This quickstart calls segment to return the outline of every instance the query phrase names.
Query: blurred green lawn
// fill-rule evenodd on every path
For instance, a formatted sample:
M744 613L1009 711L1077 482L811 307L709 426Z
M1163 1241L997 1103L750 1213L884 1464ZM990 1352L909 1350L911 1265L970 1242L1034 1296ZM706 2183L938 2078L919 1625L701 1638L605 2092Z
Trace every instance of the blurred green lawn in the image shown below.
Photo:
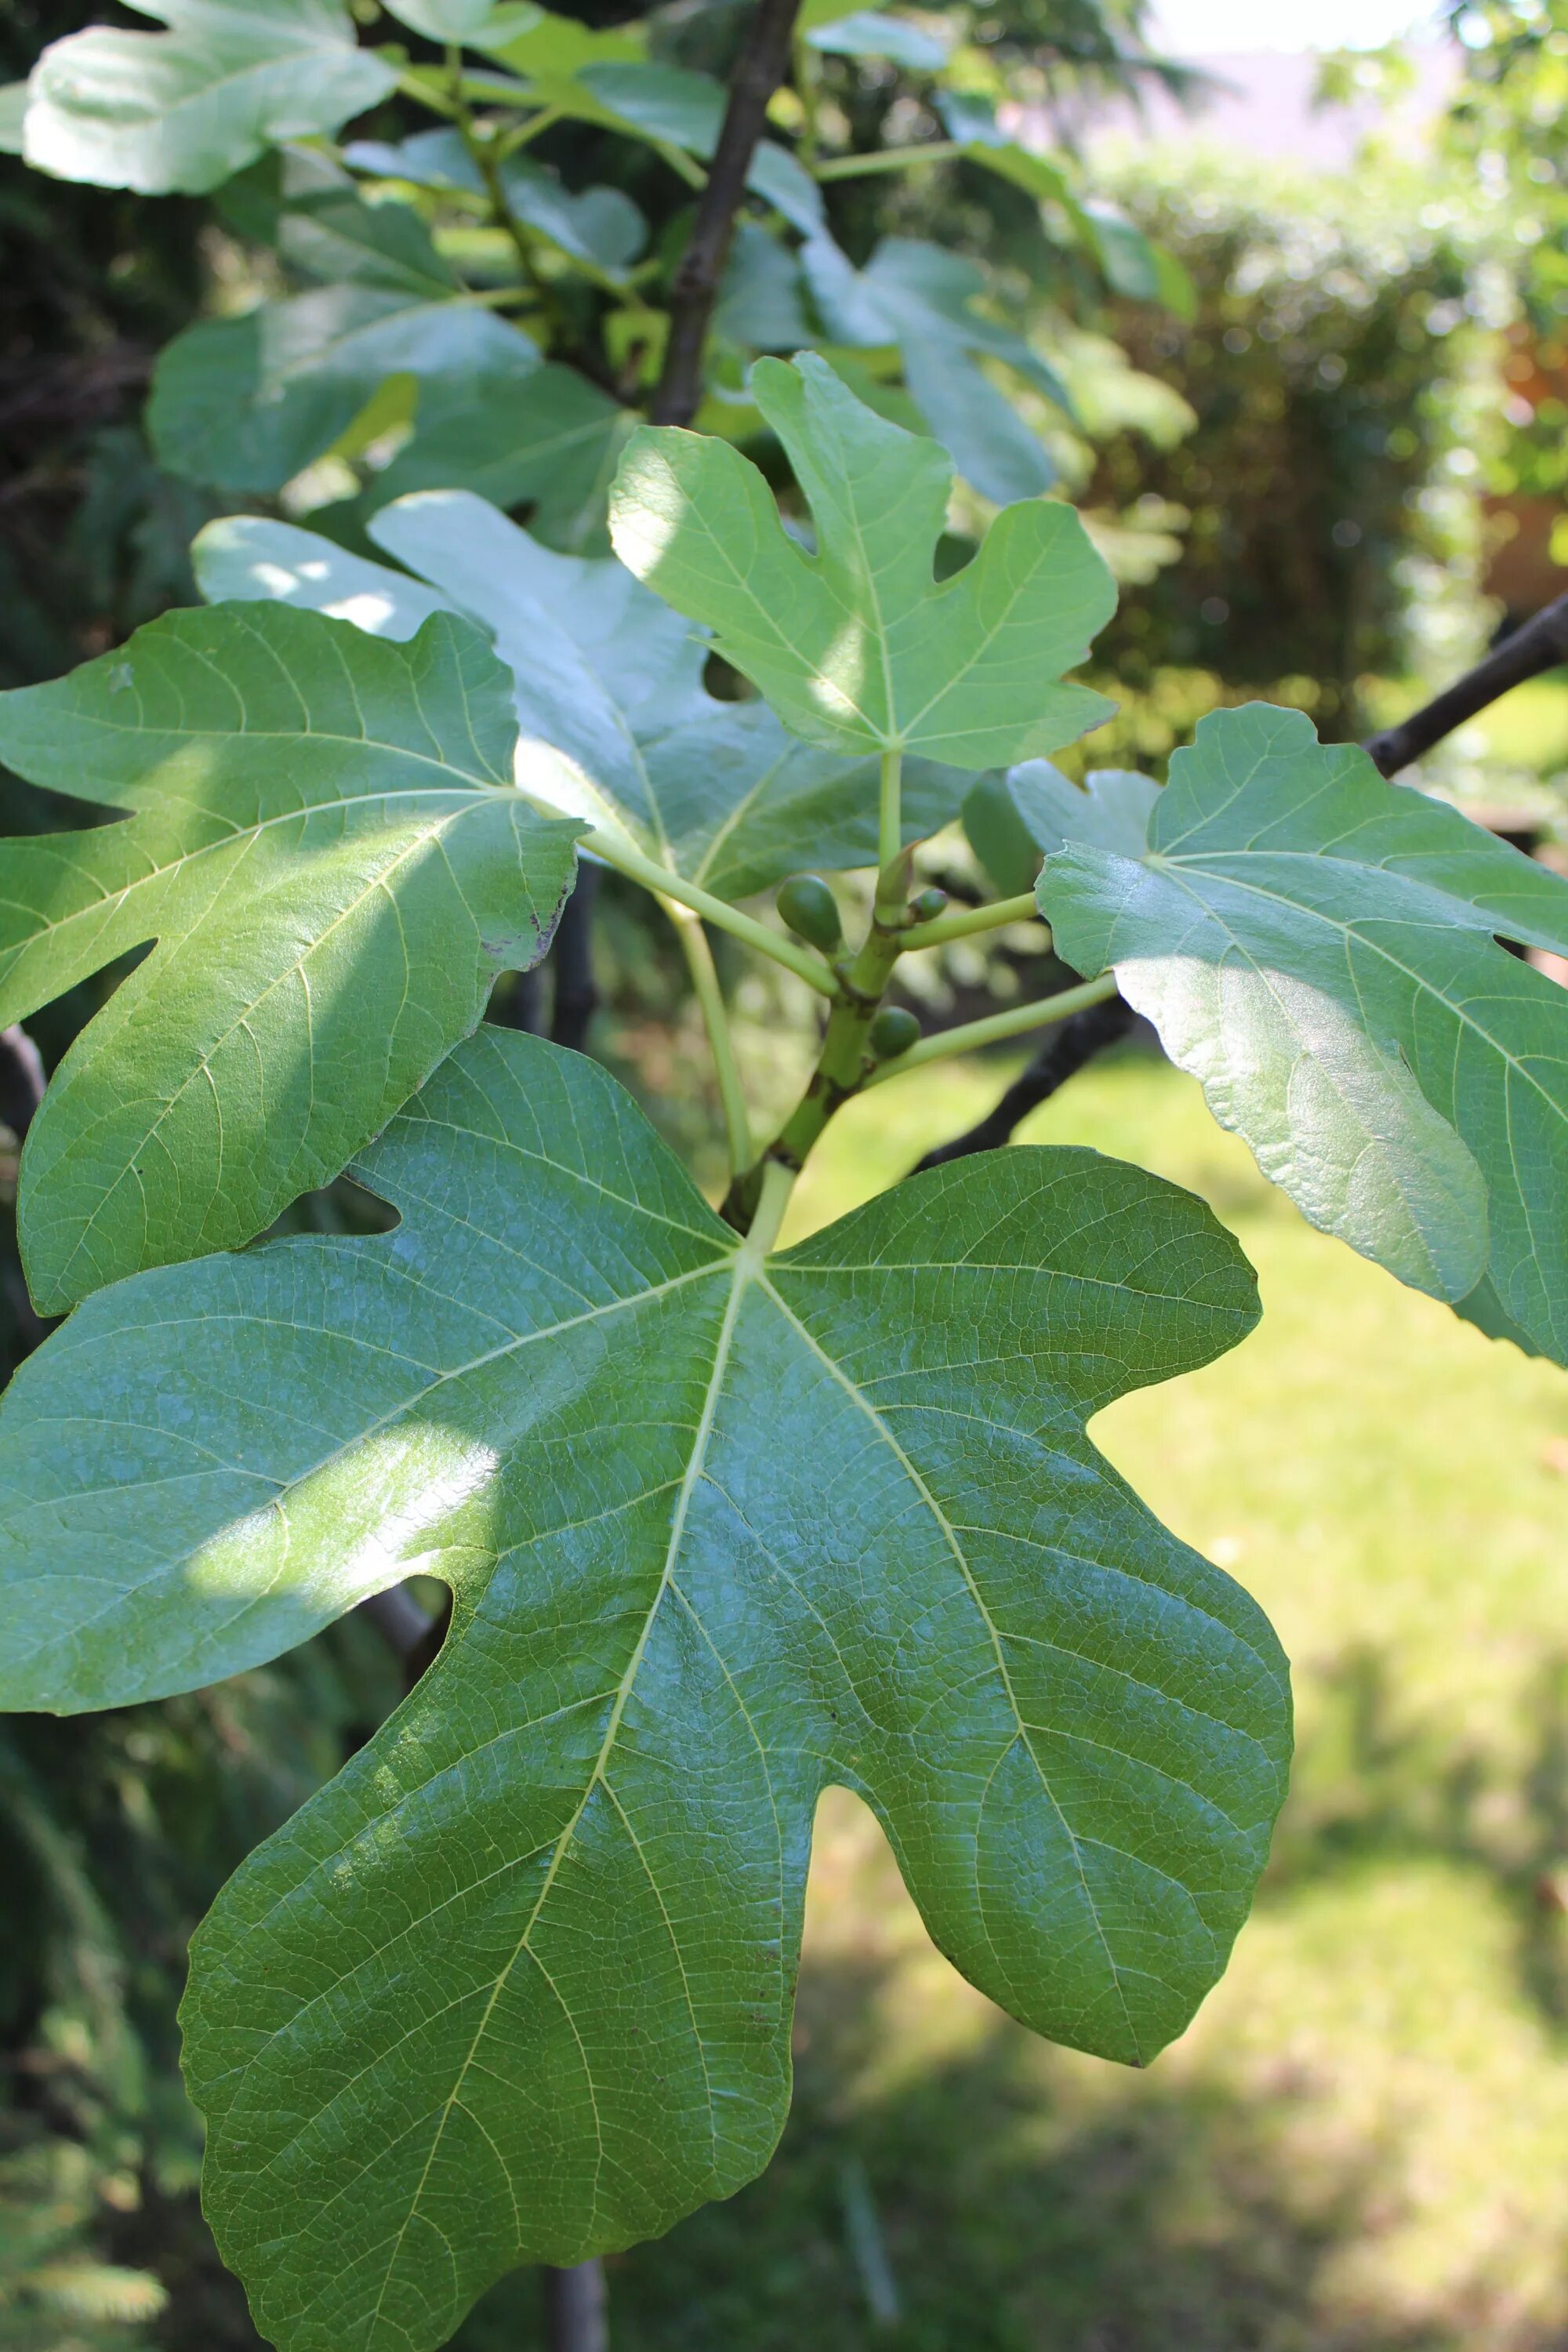
M1090 1070L1028 1124L1026 1140L1093 1142L1201 1192L1237 1233L1262 1276L1265 1323L1237 1353L1194 1377L1121 1402L1096 1423L1098 1442L1170 1525L1242 1580L1271 1613L1294 1663L1302 1748L1268 1882L1228 1975L1184 2041L1142 2075L1047 2048L1001 2018L929 1945L870 1816L838 1791L821 1810L802 1986L795 2109L778 2158L756 2186L611 2265L616 2352L1542 2352L1568 2342L1568 1379L1480 1336L1303 1225L1177 1073L1133 1055ZM1005 1075L996 1065L911 1076L848 1110L800 1188L796 1234L875 1192L989 1103ZM515 2352L521 2312L515 2287L484 2305L459 2340L473 2352Z

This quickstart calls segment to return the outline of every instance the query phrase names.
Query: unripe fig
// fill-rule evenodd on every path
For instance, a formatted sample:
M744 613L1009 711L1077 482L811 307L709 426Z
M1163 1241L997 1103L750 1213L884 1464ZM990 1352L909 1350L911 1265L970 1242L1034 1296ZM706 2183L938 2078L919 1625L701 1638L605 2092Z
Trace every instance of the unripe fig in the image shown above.
M788 928L805 942L830 955L842 944L842 923L838 905L829 887L818 876L800 875L788 878L777 892L776 908Z
M884 1006L878 1012L868 1032L868 1044L871 1051L879 1060L888 1060L903 1054L918 1042L921 1034L920 1022L913 1013L903 1007Z
M930 886L921 889L911 901L911 913L918 923L932 920L943 912L948 903L947 894L938 887Z

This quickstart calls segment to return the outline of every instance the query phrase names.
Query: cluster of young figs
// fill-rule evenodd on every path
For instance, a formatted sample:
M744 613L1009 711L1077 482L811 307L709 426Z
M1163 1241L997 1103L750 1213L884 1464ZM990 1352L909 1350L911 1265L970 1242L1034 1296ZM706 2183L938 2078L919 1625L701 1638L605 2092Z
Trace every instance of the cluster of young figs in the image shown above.
M844 944L840 909L832 889L819 876L800 874L786 880L777 892L776 906L784 923L801 940L832 960L839 955ZM868 1049L879 1060L889 1060L906 1052L919 1041L921 1033L917 1016L906 1008L889 1005L879 1008L867 1035ZM917 923L934 919L947 907L947 894L934 886L923 888L911 901L910 915Z

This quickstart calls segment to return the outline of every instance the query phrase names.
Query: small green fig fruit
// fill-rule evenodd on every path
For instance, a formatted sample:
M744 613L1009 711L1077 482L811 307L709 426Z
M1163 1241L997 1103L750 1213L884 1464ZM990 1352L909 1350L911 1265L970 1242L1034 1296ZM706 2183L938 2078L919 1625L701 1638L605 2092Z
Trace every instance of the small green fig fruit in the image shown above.
M868 1032L868 1043L871 1052L880 1060L891 1059L905 1053L918 1042L921 1034L920 1022L913 1013L903 1007L884 1006L877 1013Z
M805 942L830 955L842 944L842 923L838 905L829 887L818 876L800 875L788 878L777 892L776 908L788 928Z
M940 887L931 886L921 889L911 901L911 913L918 923L934 919L943 912L948 903L947 894Z

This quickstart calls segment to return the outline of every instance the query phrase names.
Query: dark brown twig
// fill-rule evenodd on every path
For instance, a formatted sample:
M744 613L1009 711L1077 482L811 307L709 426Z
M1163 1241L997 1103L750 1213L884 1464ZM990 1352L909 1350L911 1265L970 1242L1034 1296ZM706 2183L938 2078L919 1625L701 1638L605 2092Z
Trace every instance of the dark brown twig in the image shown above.
M20 1146L42 1101L47 1079L37 1045L19 1024L0 1030L0 1120ZM13 1213L7 1208L0 1221L0 1286L10 1310L12 1340L8 1350L12 1370L42 1343L55 1325L37 1314L22 1270ZM0 1385L7 1375L0 1368Z
M651 407L652 421L661 425L688 425L700 405L702 387L702 358L711 315L724 273L752 158L763 128L768 106L785 72L800 0L758 0L747 39L731 80L729 102L706 185L700 199L691 235L672 282L669 336L660 379Z
M1514 687L1568 660L1568 594L1547 605L1506 638L1459 679L1400 724L1369 738L1363 746L1384 777L1392 778Z
M1005 1145L1021 1121L1101 1051L1128 1034L1135 1015L1121 997L1113 997L1068 1017L1050 1032L1028 1065L988 1114L966 1132L929 1152L918 1164L921 1171Z
M36 1044L18 1024L0 1031L0 1119L20 1144L26 1138L33 1118L41 1104L47 1085L43 1063Z
M551 953L555 975L551 1033L553 1042L577 1051L584 1051L592 1017L599 1000L592 962L593 916L602 868L583 861L579 866L576 884L563 909Z

